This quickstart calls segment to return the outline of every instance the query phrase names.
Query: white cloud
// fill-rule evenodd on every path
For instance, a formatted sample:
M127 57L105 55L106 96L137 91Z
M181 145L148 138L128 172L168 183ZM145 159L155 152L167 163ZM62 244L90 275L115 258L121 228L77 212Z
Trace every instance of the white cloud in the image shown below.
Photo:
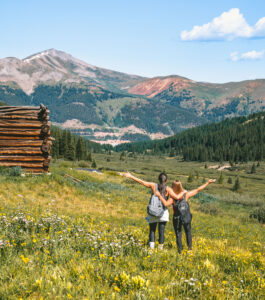
M215 18L210 22L201 26L195 25L192 30L188 31L185 30L181 32L181 39L184 41L190 41L197 40L201 41L222 40L232 40L238 37L241 38L246 38L265 37L265 17L261 18L257 22L254 26L250 26L245 19L243 15L238 8L233 8L228 11L223 13L219 16Z
M237 52L233 52L230 54L230 58L232 61L247 60L259 60L263 58L265 51L259 51L253 50L248 52L240 54Z

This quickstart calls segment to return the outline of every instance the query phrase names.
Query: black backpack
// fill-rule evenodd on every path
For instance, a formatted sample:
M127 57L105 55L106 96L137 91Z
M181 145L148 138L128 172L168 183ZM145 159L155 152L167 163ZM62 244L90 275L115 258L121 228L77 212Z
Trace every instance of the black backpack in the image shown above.
M185 193L183 199L176 204L177 213L181 220L183 224L187 224L191 222L192 218L192 213L191 215L189 204L186 200L186 195Z

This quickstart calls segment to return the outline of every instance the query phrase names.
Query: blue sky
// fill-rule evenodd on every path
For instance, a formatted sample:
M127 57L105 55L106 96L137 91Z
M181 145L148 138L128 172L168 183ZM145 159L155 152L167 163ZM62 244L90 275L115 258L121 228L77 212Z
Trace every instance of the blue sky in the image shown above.
M0 58L11 56L22 58L47 49L53 48L67 52L93 65L110 69L149 77L170 75L174 74L184 76L197 81L219 82L238 81L248 79L265 78L265 12L265 1L259 0L224 1L192 0L181 1L173 0L99 0L95 1L75 0L34 0L15 0L5 1L1 0L0 5L0 17L1 35Z

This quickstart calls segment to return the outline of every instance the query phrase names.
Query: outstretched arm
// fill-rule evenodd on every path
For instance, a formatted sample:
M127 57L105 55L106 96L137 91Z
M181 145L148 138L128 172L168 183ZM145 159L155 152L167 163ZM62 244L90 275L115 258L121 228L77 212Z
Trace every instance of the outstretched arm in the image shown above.
M189 198L194 196L199 192L204 189L210 184L215 182L217 180L213 179L210 179L208 182L201 186L196 189L195 189L191 191L187 192L186 197L187 202Z
M131 174L132 173L127 172L125 173L121 173L119 174L127 178L131 179L144 186L150 188L154 191L155 189L155 183L151 182L147 182L136 177Z

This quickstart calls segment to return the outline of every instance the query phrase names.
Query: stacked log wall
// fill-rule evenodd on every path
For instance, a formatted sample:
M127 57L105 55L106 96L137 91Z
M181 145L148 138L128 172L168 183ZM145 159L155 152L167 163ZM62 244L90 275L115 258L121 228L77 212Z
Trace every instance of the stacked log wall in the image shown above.
M29 172L39 173L44 172L49 172L50 154L50 150L52 143L52 139L50 136L50 130L51 124L49 121L49 111L46 106L40 105L40 107L30 107L26 106L22 107L6 106L0 106L0 166L4 166L8 167L19 166Z

